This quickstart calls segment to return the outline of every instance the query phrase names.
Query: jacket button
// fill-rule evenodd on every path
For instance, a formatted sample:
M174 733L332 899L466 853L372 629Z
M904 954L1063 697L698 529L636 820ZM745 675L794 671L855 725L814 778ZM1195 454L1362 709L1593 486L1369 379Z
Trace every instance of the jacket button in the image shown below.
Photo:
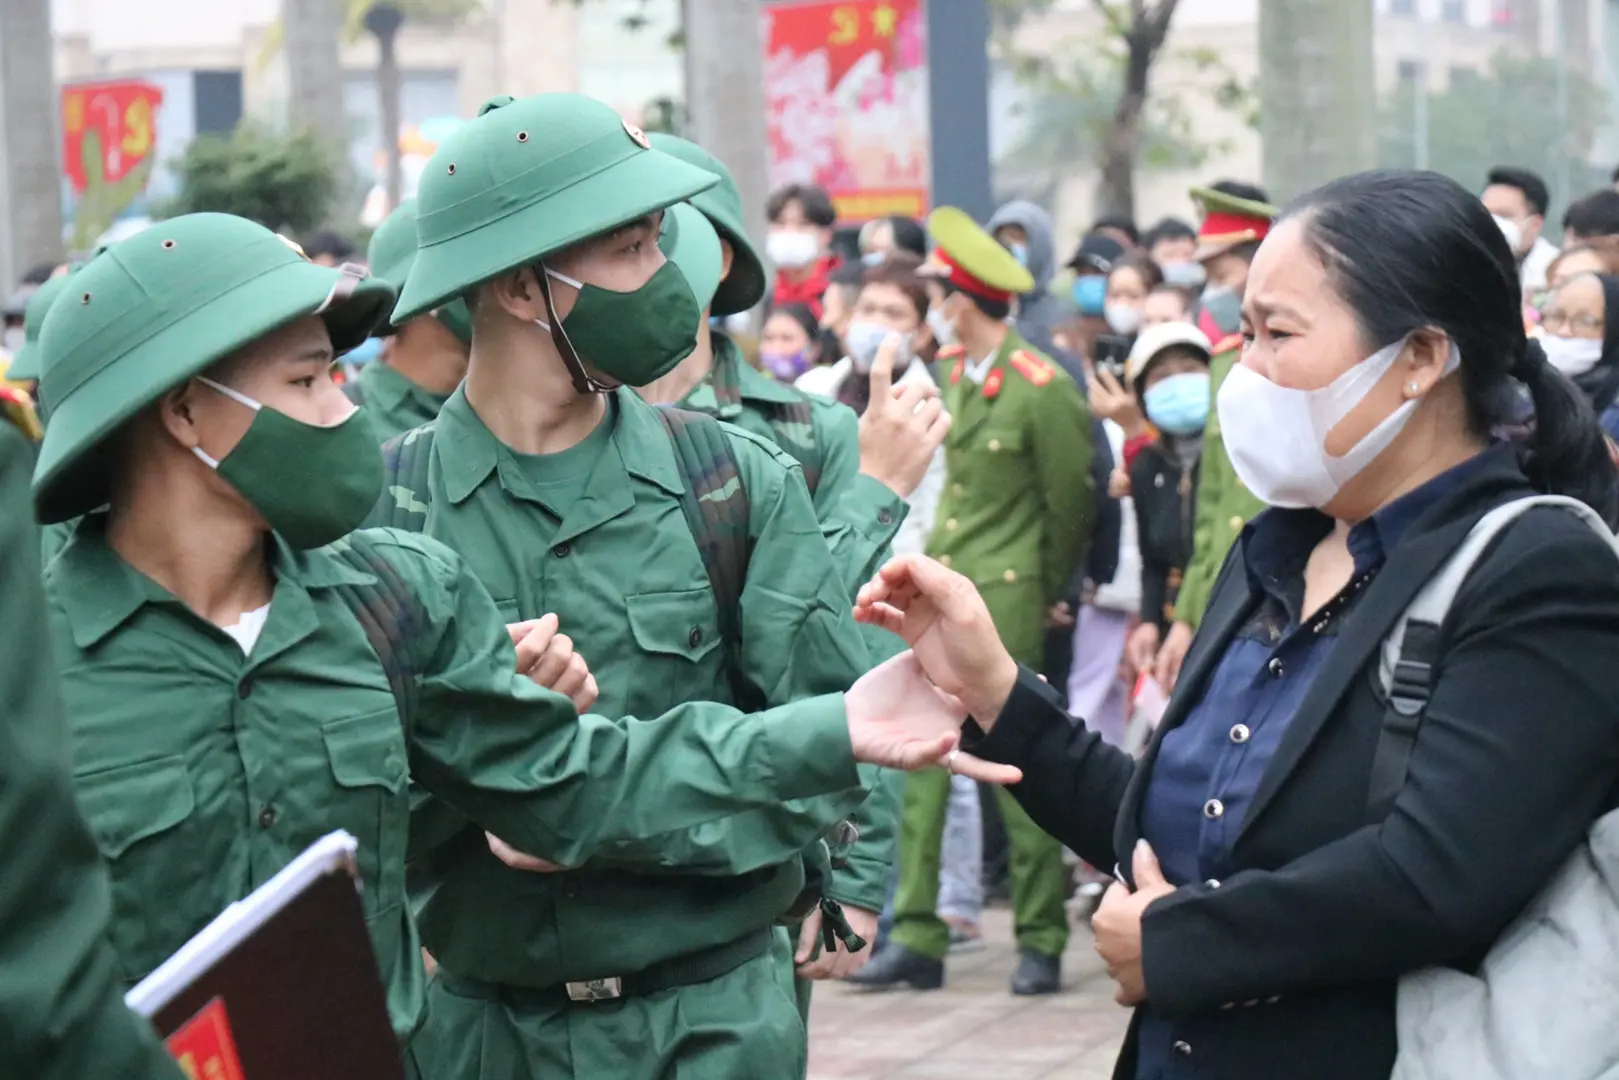
M1242 744L1247 742L1251 735L1251 730L1245 725L1240 723L1235 725L1230 729L1229 736L1231 742L1237 744Z
M239 699L246 699L251 695L252 689L252 681L244 678L238 685L237 692Z
M1221 884L1220 880L1211 878L1205 882L1206 887L1213 889L1221 888Z
M1267 672L1274 678L1278 679L1283 677L1285 673L1285 666L1279 657L1273 657L1267 665Z
M1015 571L1011 569L1007 569L1002 576L1004 581L1009 584L1017 582L1017 575Z
M947 531L956 531L958 527L958 521L954 518L948 518L945 523L945 527Z
M571 544L567 542L563 542L556 545L552 548L552 554L558 558L567 558L571 553Z
M962 495L965 490L964 485L958 482L951 484L951 493L958 496Z
M1222 802L1218 799L1210 799L1204 804L1203 811L1205 817L1209 819L1218 819L1222 817L1225 809Z
M1192 1048L1190 1044L1184 1041L1177 1040L1173 1045L1173 1049L1176 1054L1183 1057L1188 1057L1192 1055Z
M1001 448L1000 440L991 438L988 442L987 447L990 452L998 452Z
M267 806L261 810L258 816L258 824L261 829L268 829L274 826L277 816L275 809Z
M879 511L877 515L877 520L880 525L886 526L892 523L894 515L890 510L884 508Z
M1280 1002L1282 996L1276 995L1265 999L1264 1003L1268 1006L1273 1006Z
M938 560L942 566L949 568L952 564L952 558L948 555L942 555Z
M688 638L689 645L694 648L698 646L702 640L702 631L700 627L693 627L690 631Z
M1240 516L1233 516L1229 522L1229 527L1233 532L1237 532L1241 530L1245 524L1244 519Z

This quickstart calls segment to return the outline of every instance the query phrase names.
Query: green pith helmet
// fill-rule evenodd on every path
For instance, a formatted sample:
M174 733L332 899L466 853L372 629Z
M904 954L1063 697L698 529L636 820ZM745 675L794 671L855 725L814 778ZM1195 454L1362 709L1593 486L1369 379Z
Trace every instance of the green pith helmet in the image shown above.
M723 261L719 235L705 214L689 203L679 203L665 211L663 232L659 239L659 245L665 256L679 268L701 309L707 310L720 284Z
M424 167L417 191L418 253L391 320L397 325L465 294L479 284L693 196L719 182L715 175L652 149L646 135L602 102L578 94L552 93L517 99L502 95L483 105L478 118L447 136Z
M359 277L354 268L327 268L309 261L294 243L250 221L228 214L198 213L161 222L104 250L72 277L70 289L51 308L39 336L43 358L39 395L51 416L34 477L35 506L43 524L63 521L97 508L107 500L107 468L102 451L107 437L164 393L229 354L299 317L320 314L338 354L359 344L386 315L395 292L383 279Z
M733 249L732 267L715 294L711 306L711 315L723 316L749 310L764 300L769 281L762 262L745 229L742 200L731 172L721 161L693 142L669 134L655 133L648 136L654 148L718 176L721 182L689 200L708 219Z
M76 272L76 268L50 278L33 293L27 306L24 321L25 343L14 356L6 373L6 378L13 381L37 381L40 377L42 351L39 346L39 337L47 315L55 299L62 294Z
M366 253L371 274L386 281L397 291L402 291L408 278L417 253L416 199L403 201L378 227L372 236ZM471 317L464 300L457 298L435 310L434 315L465 344L471 344ZM374 334L379 337L390 336L396 332L396 328L385 323Z

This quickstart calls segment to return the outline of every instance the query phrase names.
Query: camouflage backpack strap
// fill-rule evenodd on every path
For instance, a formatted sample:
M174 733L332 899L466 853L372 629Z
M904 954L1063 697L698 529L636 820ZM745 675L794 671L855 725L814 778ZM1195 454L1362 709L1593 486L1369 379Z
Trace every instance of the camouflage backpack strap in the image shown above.
M805 396L795 401L772 403L769 423L776 445L800 463L807 487L812 497L816 492L823 465L822 449L816 439L812 404Z
M429 481L429 469L436 425L431 423L390 439L382 447L384 462L384 491L379 510L368 523L415 532L426 532L431 496Z
M749 527L751 509L733 449L719 421L705 414L661 405L657 411L673 445L684 488L681 505L701 555L714 595L723 639L733 648L740 644L740 626L737 618L751 550Z
M355 616L384 669L408 740L413 732L416 704L416 679L420 671L415 645L426 625L427 615L420 599L377 548L360 531L335 544L334 549L348 564L376 578L374 584L343 584L335 590Z

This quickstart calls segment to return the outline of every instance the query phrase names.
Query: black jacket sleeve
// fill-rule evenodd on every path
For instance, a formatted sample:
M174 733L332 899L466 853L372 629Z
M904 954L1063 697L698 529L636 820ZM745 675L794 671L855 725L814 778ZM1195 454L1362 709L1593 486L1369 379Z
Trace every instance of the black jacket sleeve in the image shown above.
M1373 980L1389 980L1420 967L1477 957L1542 887L1582 840L1592 821L1613 804L1619 758L1619 566L1606 542L1568 514L1532 510L1475 570L1456 598L1440 648L1432 694L1409 764L1408 780L1387 817L1273 871L1240 871L1217 886L1185 887L1149 906L1143 921L1143 960L1148 997L1155 1009L1174 1015L1299 991Z
M0 594L0 704L0 877L0 1077L54 1080L112 1077L131 1080L182 1080L179 1068L161 1048L148 1024L125 1009L114 953L106 936L110 910L109 882L97 845L79 815L70 782L67 739L54 666L44 645L45 609L39 566L40 539L30 511L31 448L12 425L0 418Z
M976 723L968 722L962 748L980 757L1022 769L1024 780L1007 789L1040 827L1095 867L1111 868L1115 861L1113 842L1115 822L1136 763L1134 759L1073 720L1063 708L1057 694L1033 672L1023 668L1010 698L987 737Z

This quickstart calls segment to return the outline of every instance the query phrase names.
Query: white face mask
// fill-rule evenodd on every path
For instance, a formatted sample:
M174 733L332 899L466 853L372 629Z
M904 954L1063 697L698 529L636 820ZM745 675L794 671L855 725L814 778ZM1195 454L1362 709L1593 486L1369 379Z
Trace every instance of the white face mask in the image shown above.
M1405 427L1421 399L1407 400L1341 457L1330 457L1324 446L1331 432L1359 405L1402 355L1407 340L1401 339L1354 366L1326 386L1313 390L1285 389L1239 362L1220 386L1217 403L1222 439L1238 477L1256 496L1271 506L1291 508L1320 508L1332 500L1346 484L1378 457ZM1460 352L1453 343L1441 377L1452 374L1460 365Z
M1170 285L1185 288L1201 287L1206 279L1206 274L1202 265L1195 262L1186 262L1182 263L1170 263L1162 266L1162 271L1165 282Z
M820 254L821 248L818 238L811 233L785 230L771 230L767 236L766 251L771 262L778 267L790 269L801 269L813 263Z
M5 351L14 354L21 350L26 341L25 327L17 326L4 329L3 346Z
M1592 339L1547 335L1540 338L1540 343L1550 365L1566 376L1572 377L1586 373L1595 367L1601 359L1604 342L1600 339Z
M1514 220L1497 215L1492 215L1512 251L1516 254L1519 250L1522 239L1521 226Z
M855 370L865 374L872 369L878 352L884 342L897 333L878 323L864 320L853 320L843 335L845 347ZM901 347L895 358L893 368L896 373L905 371L910 359L910 335L899 335L901 339Z
M953 324L939 307L931 307L928 312L926 318L926 323L936 343L942 348L950 347L958 344L959 340Z
M1129 337L1137 333L1141 325L1142 313L1140 309L1126 305L1114 304L1107 304L1104 308L1105 319L1111 330L1116 334Z

